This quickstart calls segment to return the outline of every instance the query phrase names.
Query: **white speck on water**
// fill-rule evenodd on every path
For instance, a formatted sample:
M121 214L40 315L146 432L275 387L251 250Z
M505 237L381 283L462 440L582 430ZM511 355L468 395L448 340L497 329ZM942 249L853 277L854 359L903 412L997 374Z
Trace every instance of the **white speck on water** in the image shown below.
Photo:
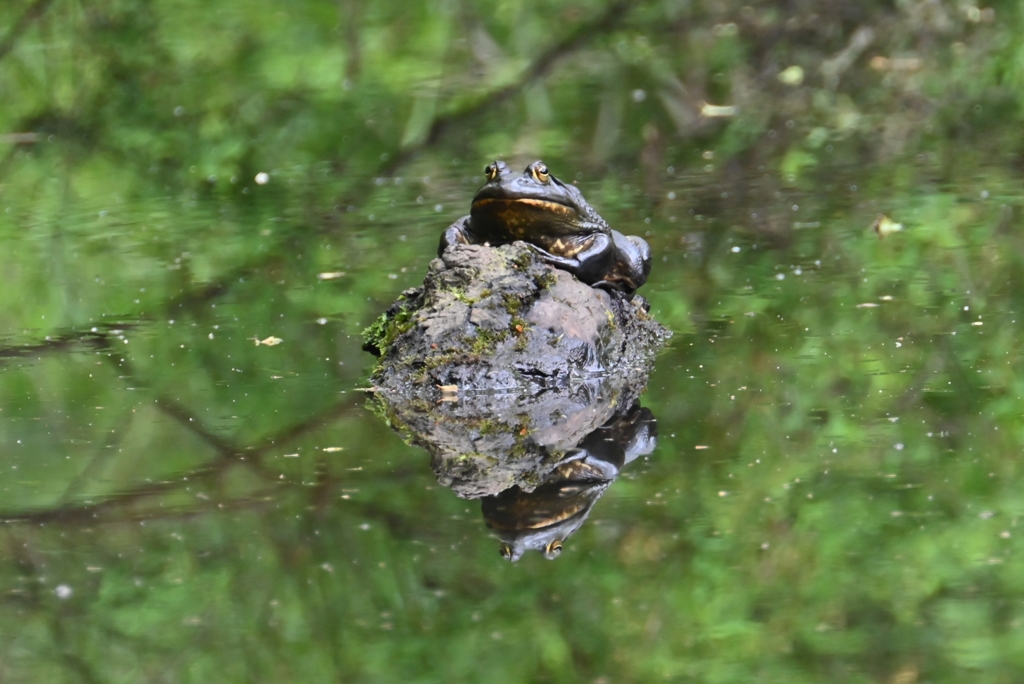
M898 443L894 445L894 447L897 451L901 451L903 450L905 445L902 443Z
M60 599L64 600L69 598L73 594L73 590L69 585L65 584L61 584L56 586L54 590L54 594Z
M647 94L645 90L641 89L635 89L632 93L632 98L635 103L639 103L646 100Z
M775 279L781 281L785 279L785 274L783 273L777 273L775 277Z
M667 193L667 198L670 200L674 200L676 197L676 193L673 191L671 191Z
M986 200L989 196L989 192L986 190L982 190L980 194L981 198Z
M359 526L360 531L361 530L366 531L370 529L371 527L369 523L364 523Z
M328 320L327 318L321 317L316 320L316 321L319 325L323 325L327 324Z
M214 333L210 332L208 336L209 339L212 340L214 339ZM126 342L127 344L127 339Z
M254 181L259 185L264 185L268 183L270 179L269 174L265 172L260 172L255 175Z
M179 105L174 108L173 113L175 117L180 117L184 115L185 111L184 107Z
M739 246L734 246L731 248L731 252L734 253L738 253L741 251L741 247Z

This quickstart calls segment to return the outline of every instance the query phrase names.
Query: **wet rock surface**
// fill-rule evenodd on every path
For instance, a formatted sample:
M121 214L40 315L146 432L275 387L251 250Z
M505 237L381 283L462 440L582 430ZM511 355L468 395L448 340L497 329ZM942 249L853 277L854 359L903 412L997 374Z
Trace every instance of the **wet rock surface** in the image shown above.
M387 393L414 394L440 386L457 385L460 392L529 390L533 388L564 385L570 378L604 373L628 376L646 367L670 333L646 313L644 300L588 286L569 274L541 262L524 242L493 248L482 245L460 245L447 249L442 257L432 261L422 287L407 291L367 333L367 348L382 355L371 380Z

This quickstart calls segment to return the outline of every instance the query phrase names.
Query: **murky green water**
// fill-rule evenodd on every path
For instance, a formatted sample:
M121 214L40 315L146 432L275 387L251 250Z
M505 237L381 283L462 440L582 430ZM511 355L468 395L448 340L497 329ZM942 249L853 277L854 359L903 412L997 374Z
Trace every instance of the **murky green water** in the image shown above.
M489 96L553 42L550 8L490 13L467 3L440 13L306 3L303 12L214 12L204 40L189 29L203 13L191 4L53 3L0 10L19 40L10 53L0 42L0 90L13 94L0 139L0 676L4 682L531 682L1016 682L1024 676L1023 421L1024 209L1011 72L990 95L960 61L906 75L876 61L850 76L852 97L835 84L775 93L776 79L730 125L701 122L693 74L707 69L707 97L741 98L763 34L782 19L657 4L589 27L597 43L561 43L569 65L526 85L514 103ZM420 283L444 227L467 210L485 164L498 154L518 166L543 156L556 175L572 179L616 230L646 236L656 260L644 293L655 317L675 332L640 399L657 421L657 447L626 465L555 561L530 552L513 565L502 559L476 502L437 485L426 451L407 444L368 408L363 392L374 359L360 349L360 332L404 290ZM991 18L974 7L949 10L958 44L935 54L984 61ZM934 69L965 87L960 97L925 96ZM571 25L605 9L587 2L559 8L554 17ZM876 23L878 54L910 49ZM872 228L880 213L903 225L882 239ZM43 13L19 29L14 18L34 6ZM879 100L899 113L876 127ZM693 44L672 42L684 19ZM456 106L484 92L483 105Z
M1004 185L995 174L948 187L854 189L852 180L783 184L761 176L735 187L666 174L657 200L638 206L624 196L602 199L598 181L581 184L618 227L648 233L658 259L646 292L654 314L677 332L659 360L642 401L658 419L660 438L656 451L629 464L555 562L532 553L513 567L500 558L478 507L437 486L424 451L408 446L365 408L360 392L372 359L359 349L358 331L400 291L420 280L439 233L468 201L476 182L458 177L418 186L423 202L407 201L400 186L385 219L359 207L338 228L264 210L256 187L250 205L161 199L130 203L110 197L54 204L50 218L5 214L4 360L2 369L3 629L7 668L73 678L84 667L106 680L170 668L186 678L263 679L269 671L291 678L488 678L495 667L509 680L618 677L747 677L764 668L810 672L926 669L940 656L965 669L1011 667L1022 592L1018 580L1020 353L1014 282L1021 264ZM881 241L869 226L880 209L904 221L905 229ZM792 229L785 244L771 244L762 224ZM739 188L761 199L730 203L723 196Z

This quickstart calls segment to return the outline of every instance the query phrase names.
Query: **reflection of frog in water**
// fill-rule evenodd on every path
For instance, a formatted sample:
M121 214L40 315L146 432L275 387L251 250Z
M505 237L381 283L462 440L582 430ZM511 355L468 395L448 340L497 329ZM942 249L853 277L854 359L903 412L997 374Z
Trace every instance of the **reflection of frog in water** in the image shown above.
M576 187L565 184L550 174L546 166L540 161L532 163L518 177L504 162L495 161L485 169L487 182L473 198L470 215L460 219L446 230L440 241L439 254L452 244L488 244L496 246L520 240L529 243L545 262L572 273L582 282L598 287L619 290L629 295L646 282L651 266L650 248L644 239L636 236L626 236L612 229L586 201Z
M515 486L497 495L482 499L482 510L486 523L501 539L501 555L512 562L518 560L528 548L542 551L546 558L553 559L560 554L564 541L582 525L594 504L617 477L622 467L639 456L651 453L656 445L656 424L650 410L635 404L611 419L584 439L551 474L547 480L533 491L528 493Z

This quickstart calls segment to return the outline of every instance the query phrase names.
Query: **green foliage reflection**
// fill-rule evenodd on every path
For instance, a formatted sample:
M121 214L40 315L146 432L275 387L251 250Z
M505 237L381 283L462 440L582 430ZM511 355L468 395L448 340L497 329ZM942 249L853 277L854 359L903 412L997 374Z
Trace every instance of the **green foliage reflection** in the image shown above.
M1022 362L1018 315L1024 307L1024 254L1018 236L1021 212L1022 17L1016 3L806 3L792 6L670 2L422 3L18 0L0 5L0 582L0 670L3 681L753 681L1014 682L1024 667L1019 549ZM556 563L502 564L475 507L433 486L422 454L406 447L364 411L356 393L370 364L357 335L405 288L417 284L445 226L465 210L483 165L498 155L519 163L541 157L572 178L613 225L646 235L659 259L644 294L677 335L644 396L662 426L660 451L621 478ZM880 212L906 225L882 241L868 228Z

